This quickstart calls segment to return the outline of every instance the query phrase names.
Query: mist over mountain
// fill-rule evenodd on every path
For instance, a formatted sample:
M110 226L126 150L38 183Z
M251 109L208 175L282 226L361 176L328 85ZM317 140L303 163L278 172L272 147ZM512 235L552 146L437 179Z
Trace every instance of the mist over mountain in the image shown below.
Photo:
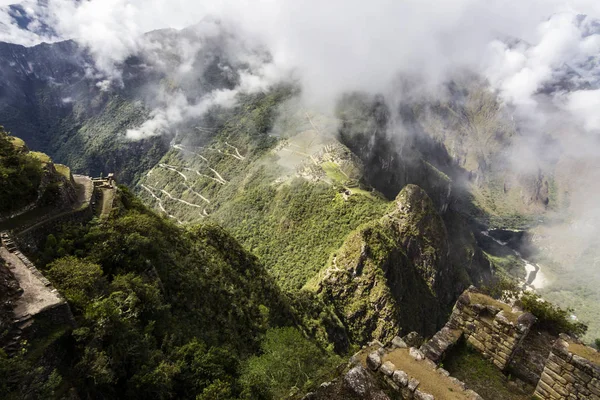
M330 376L347 353L374 340L385 342L414 331L428 338L444 325L458 296L472 284L496 294L507 288L532 291L566 309L570 318L588 325L582 339L589 343L600 336L600 253L600 185L600 5L590 1L511 1L443 0L434 7L421 1L248 2L229 0L216 2L116 0L30 0L0 7L0 123L6 130L6 185L26 187L30 210L13 220L14 206L0 212L17 237L52 207L31 204L40 183L15 179L21 168L36 178L57 172L29 158L41 151L76 173L95 177L114 173L119 184L113 210L80 223L65 222L27 242L28 254L66 297L78 328L65 330L60 354L40 376L50 377L53 367L64 378L64 387L79 397L117 398L121 391L129 397L161 398L300 398ZM101 327L103 299L117 299L125 292L152 302L148 309L138 309L123 338L109 335ZM294 368L281 364L290 348L303 356L304 377L296 383L286 373L272 379L269 368ZM119 343L133 343L146 334L143 349L128 359ZM95 284L81 287L65 278L80 268ZM215 301L194 294L194 284L215 289ZM218 322L223 329L203 329ZM36 386L34 397L48 388ZM87 376L72 372L80 366ZM240 332L251 330L247 341Z

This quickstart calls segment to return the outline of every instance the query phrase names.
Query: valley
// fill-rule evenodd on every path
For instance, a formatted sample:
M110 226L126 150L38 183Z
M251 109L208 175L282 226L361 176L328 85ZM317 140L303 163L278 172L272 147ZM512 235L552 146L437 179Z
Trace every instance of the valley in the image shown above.
M584 107L572 107L570 94L597 91L596 57L556 65L524 104L507 95L514 87L500 84L493 69L460 64L429 77L430 71L397 70L383 85L363 87L362 82L383 79L355 62L339 68L338 72L359 70L341 89L336 75L322 81L332 60L325 56L307 83L302 67L281 69L282 55L261 40L224 19L207 17L182 29L161 28L147 32L134 25L117 25L136 30L136 38L109 55L95 46L107 38L54 40L30 45L0 42L0 164L0 229L4 246L0 250L0 396L9 399L147 399L244 400L353 398L371 400L454 398L523 398L573 390L553 375L574 366L594 378L597 340L600 336L600 310L597 233L599 222L595 192L600 171L593 128L575 118ZM494 37L492 50L534 58L542 50L519 39ZM600 36L600 28L583 15L566 20L583 38ZM576 397L597 389L584 382ZM577 363L577 350L594 364ZM29 9L12 9L24 19ZM130 34L111 36L118 43ZM57 18L40 12L33 17Z

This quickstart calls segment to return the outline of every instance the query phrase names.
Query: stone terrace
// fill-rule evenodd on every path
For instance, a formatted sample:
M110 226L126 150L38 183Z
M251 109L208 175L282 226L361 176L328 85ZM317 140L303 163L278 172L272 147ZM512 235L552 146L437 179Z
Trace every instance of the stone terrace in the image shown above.
M366 359L366 364L371 370L379 372L388 385L400 394L403 399L408 400L412 399L421 400L471 400L482 399L479 395L473 391L466 388L464 383L450 376L448 372L425 357L421 351L413 347L409 348L400 337L396 337L388 348L382 346L369 353Z
M22 291L20 295L13 303L13 312L14 318L9 336L8 341L9 351L18 348L18 341L30 335L34 335L37 328L34 323L38 317L47 319L56 325L74 325L73 318L68 304L64 298L24 255L18 250L7 233L3 231L0 235L1 241L0 256L5 262L6 266L12 273Z

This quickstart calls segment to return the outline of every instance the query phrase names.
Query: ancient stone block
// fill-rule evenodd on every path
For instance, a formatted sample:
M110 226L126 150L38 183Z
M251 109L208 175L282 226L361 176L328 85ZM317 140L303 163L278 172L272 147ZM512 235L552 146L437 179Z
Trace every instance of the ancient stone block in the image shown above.
M410 391L413 392L414 392L419 385L420 383L417 379L413 378L410 378L407 386Z
M452 377L449 377L450 381L451 381L455 384L459 386L464 390L466 389L465 383L461 381L456 378Z
M434 400L434 396L430 394L422 392L421 391L417 389L414 393L414 397L412 397L416 400Z
M384 379L387 385L396 391L400 391L400 386L395 383L390 377L386 376L384 376Z
M384 375L388 376L392 376L393 372L396 370L396 366L391 362L389 361L387 361L383 363L379 369Z
M543 381L541 379L538 383L538 388L541 388L546 394L546 396L548 396L552 398L560 398L560 395L550 386Z
M573 372L572 370L572 373L578 380L583 382L585 384L589 383L591 381L592 377L578 368L575 368Z
M561 374L562 370L560 366L549 358L546 363L545 366L545 368L549 369L555 373L560 374Z
M569 392L565 387L560 385L561 384L555 384L553 387L555 391L559 393L561 396L566 397L568 396Z
M546 373L546 369L541 375L540 380L550 386L552 386L554 385L554 381L551 376Z
M407 345L409 347L420 347L423 343L424 339L419 333L415 332L410 332L409 334L405 335L402 339Z
M410 400L414 398L414 392L412 391L407 387L403 387L402 389L401 387L401 393L402 399L406 400Z
M423 353L420 350L413 347L412 346L409 350L409 354L415 359L419 361L424 359L425 357Z
M373 370L376 370L381 366L382 362L381 357L379 353L375 351L369 354L366 361L368 367Z
M480 351L484 351L485 349L485 347L482 342L474 337L474 336L470 336L467 341L470 344L478 350Z
M558 382L563 385L565 385L568 383L566 379L564 377L560 376L548 368L546 368L543 374L546 374L550 376L553 380Z
M392 346L396 348L406 348L408 347L406 343L398 336L396 336L392 341Z
M407 374L403 371L401 370L397 370L392 374L392 378L395 383L396 383L401 387L406 387L408 384L409 378Z

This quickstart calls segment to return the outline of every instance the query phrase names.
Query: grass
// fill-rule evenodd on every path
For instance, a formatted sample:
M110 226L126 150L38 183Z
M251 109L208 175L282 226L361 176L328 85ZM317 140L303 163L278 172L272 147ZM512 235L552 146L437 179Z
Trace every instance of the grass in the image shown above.
M71 178L71 172L70 168L65 165L61 164L54 164L55 168L59 174L63 175L67 180L70 180Z
M596 365L600 365L600 352L588 346L583 345L578 343L569 342L569 346L568 349L570 352L596 364Z
M388 361L392 362L397 368L407 373L409 377L414 378L420 381L418 388L422 391L433 395L435 399L444 400L457 400L468 399L461 387L453 382L447 377L439 373L424 361L418 361L409 355L408 349L396 349L383 357L383 362Z
M339 165L330 161L322 162L321 166L329 178L335 183L343 184L348 178L342 171Z
M478 304L500 308L504 313L504 314L511 322L516 323L517 319L523 313L519 312L515 313L510 306L504 303L494 299L486 295L477 293L469 293L469 297L472 304Z
M525 279L527 275L524 265L524 262L513 255L502 256L494 255L488 252L484 251L485 255L488 259L494 266L494 267L503 271L509 275L509 276L514 277L521 279Z
M33 151L28 153L30 156L38 160L43 163L50 163L51 161L50 157L44 153L40 152Z
M11 136L9 139L14 147L19 150L21 150L25 148L25 142L21 139L17 137Z
M450 351L444 362L444 368L448 370L451 375L464 382L467 386L475 391L486 400L530 400L533 392L534 388L530 386L525 386L523 391L509 385L509 379L495 366L490 362L484 359L480 354L475 351L470 349L465 343L461 343Z

